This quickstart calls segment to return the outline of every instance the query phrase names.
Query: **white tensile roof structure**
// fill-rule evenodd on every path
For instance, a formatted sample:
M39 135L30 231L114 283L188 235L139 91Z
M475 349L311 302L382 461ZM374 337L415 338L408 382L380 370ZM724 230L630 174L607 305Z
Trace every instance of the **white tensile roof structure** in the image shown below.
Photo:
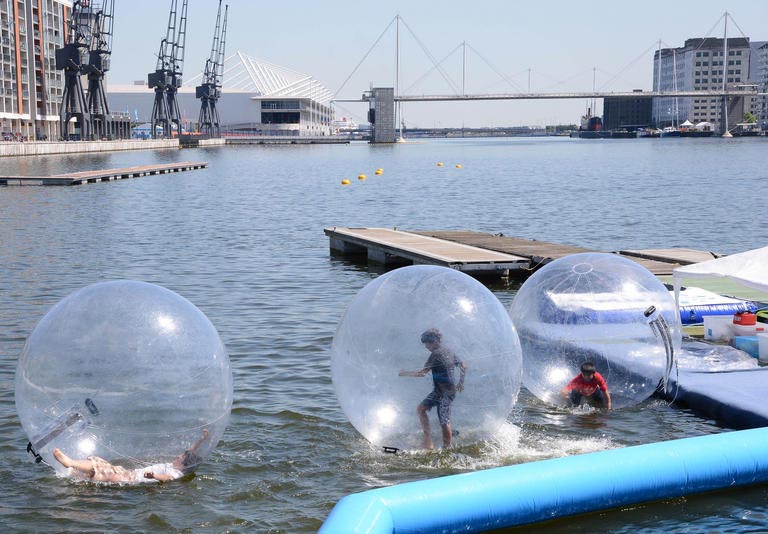
M768 247L761 248L718 258L699 263L684 266L673 269L673 277L677 288L679 278L728 278L758 290L768 292Z
M715 278L728 279L757 291L768 293L768 255L768 247L761 248L714 259L673 269L673 281L676 300L679 302L679 294L683 278Z
M307 98L323 104L329 103L333 99L333 94L312 76L258 59L238 51L225 58L223 76L222 90L226 92L243 92L252 93L256 96L267 97L282 97ZM187 80L183 85L189 87L194 87L202 83L202 73Z

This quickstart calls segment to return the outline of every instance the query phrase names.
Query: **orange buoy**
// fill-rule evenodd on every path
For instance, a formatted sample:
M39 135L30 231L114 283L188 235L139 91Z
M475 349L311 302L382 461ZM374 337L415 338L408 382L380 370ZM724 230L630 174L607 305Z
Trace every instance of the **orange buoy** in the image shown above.
M341 182L342 185L350 185L350 180L345 178L346 179L342 179Z
M368 177L364 174L360 174L359 176L358 174L358 180L364 180Z

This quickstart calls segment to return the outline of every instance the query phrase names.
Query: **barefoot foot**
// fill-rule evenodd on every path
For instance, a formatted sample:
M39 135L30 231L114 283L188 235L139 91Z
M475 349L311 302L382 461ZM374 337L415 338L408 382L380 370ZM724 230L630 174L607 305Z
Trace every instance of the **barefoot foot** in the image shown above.
M56 460L64 466L67 467L71 467L72 463L71 459L60 450L57 448L53 450L53 454Z

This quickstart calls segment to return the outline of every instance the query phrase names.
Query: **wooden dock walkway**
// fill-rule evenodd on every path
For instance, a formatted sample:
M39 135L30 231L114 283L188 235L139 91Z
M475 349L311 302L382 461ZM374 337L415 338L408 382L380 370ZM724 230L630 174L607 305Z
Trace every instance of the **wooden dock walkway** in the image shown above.
M155 175L207 168L207 162L178 162L178 163L138 166L124 168L75 172L48 176L0 176L0 185L10 186L14 185L23 186L47 186L52 185L61 186L78 185Z
M336 227L324 230L330 238L332 250L344 254L367 254L369 261L385 264L400 263L430 263L459 269L474 274L494 274L505 276L515 271L526 274L558 258L577 253L598 251L581 247L472 231L407 231L378 228L349 228ZM671 275L675 267L707 260L717 256L710 252L680 248L671 249L625 250L616 253L635 261L657 276ZM485 258L483 254L496 253L503 256ZM457 245L462 248L451 248L449 244Z
M506 253L519 255L530 259L532 263L531 268L536 268L566 255L585 252L600 252L594 250L570 245L556 244L547 242L472 231L415 231L415 233ZM638 263L657 276L671 275L674 268L684 265L702 262L719 256L711 252L685 248L670 248L668 249L626 250L614 252Z
M720 257L723 255L714 252L683 248L676 248L672 249L656 249L634 250L621 250L617 253L624 256L641 258L666 262L672 261L681 265L685 265L702 262Z
M441 265L476 275L491 274L498 276L507 276L511 270L527 269L530 264L528 259L518 256L408 232L383 228L345 228L335 227L324 229L325 234L330 238L330 246L332 250L345 255L366 255L369 261L386 265L408 263Z

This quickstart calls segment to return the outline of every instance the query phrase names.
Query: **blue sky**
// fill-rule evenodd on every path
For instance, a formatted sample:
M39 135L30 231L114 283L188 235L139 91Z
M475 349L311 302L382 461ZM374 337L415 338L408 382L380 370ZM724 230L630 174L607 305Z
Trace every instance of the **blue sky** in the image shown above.
M451 94L464 83L465 93L500 93L526 91L530 82L531 91L591 91L594 76L597 88L608 91L651 89L652 55L660 39L664 46L681 46L686 38L723 36L722 15L726 10L733 16L728 28L729 37L748 36L752 40L768 40L768 0L645 0L639 3L616 0L556 0L522 1L510 0L443 1L422 0L379 2L364 0L294 0L286 2L261 2L254 0L228 0L230 14L227 39L227 55L238 50L260 59L314 76L340 98L356 98L372 85L395 86L395 24L386 29L398 13L404 22L400 27L400 87L403 94ZM489 126L576 123L588 104L578 100L542 100L538 101L498 101L471 103L410 103L403 111L407 126ZM165 37L170 0L116 0L111 83L122 84L145 78L154 69L161 38ZM184 70L186 79L200 73L210 52L217 6L217 0L189 0L187 47ZM337 114L363 121L365 107L359 104L339 104Z

